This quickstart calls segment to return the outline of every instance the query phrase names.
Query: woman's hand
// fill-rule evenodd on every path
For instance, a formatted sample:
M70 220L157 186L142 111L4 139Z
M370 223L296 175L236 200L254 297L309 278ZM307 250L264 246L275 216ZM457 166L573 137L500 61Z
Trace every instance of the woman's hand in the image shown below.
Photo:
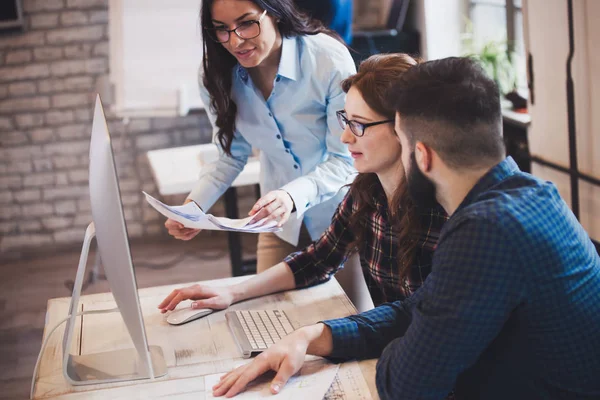
M169 234L177 239L186 241L190 240L196 236L201 230L199 229L186 228L180 223L176 221L168 218L164 225L167 229ZM193 200L187 198L184 204L186 204L193 201Z
M264 373L270 370L278 372L271 383L270 389L273 394L277 394L292 376L302 368L310 341L307 335L303 329L299 329L293 333L283 338L277 343L273 345L266 351L260 354L250 363L242 366L226 374L220 378L220 382L213 387L213 395L217 397L221 396L232 397L243 391L246 386L252 381Z
M158 308L161 309L161 313L174 310L177 305L182 301L190 299L191 300L197 300L191 304L191 307L199 309L204 308L209 308L215 310L228 308L234 301L234 296L232 290L228 287L211 287L200 285L193 285L188 287L174 290L159 304Z
M256 222L265 219L264 223L267 223L271 221L276 221L278 227L280 227L287 222L294 207L294 202L289 193L283 190L276 190L268 193L257 201L248 214L254 217L253 221Z

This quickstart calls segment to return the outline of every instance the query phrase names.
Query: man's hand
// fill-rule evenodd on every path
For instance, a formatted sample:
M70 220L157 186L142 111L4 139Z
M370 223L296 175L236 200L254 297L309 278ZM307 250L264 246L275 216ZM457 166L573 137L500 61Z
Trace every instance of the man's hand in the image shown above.
M272 370L277 373L271 384L270 389L273 394L277 394L292 376L301 369L307 352L314 355L326 356L332 353L332 341L331 330L321 323L301 328L282 339L267 350L259 355L250 363L240 367L222 376L220 382L213 387L213 395L217 397L221 396L232 397L240 393L252 381L267 371Z
M294 207L294 203L289 193L283 190L276 190L268 193L257 201L248 214L254 217L253 221L256 222L265 219L264 223L276 220L278 228L287 222Z
M273 369L277 373L271 384L270 389L273 394L277 394L294 374L300 370L303 365L309 343L304 333L301 329L281 339L278 343L273 345L266 351L260 354L250 363L240 367L222 376L220 382L213 387L213 395L217 397L225 395L225 397L232 397L243 391L246 386L252 381L268 371Z
M182 301L190 299L191 300L197 300L191 304L191 308L209 308L215 310L228 308L234 302L234 296L232 290L228 287L211 287L200 285L193 285L185 288L173 290L158 306L162 313L174 310L177 305Z

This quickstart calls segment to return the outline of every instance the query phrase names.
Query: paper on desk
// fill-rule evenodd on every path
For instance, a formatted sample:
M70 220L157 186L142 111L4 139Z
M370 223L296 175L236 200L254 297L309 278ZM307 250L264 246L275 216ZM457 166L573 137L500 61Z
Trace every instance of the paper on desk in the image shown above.
M161 202L145 192L143 192L148 203L155 209L164 216L180 223L187 228L210 230L223 230L253 233L266 232L276 232L282 230L276 226L276 221L271 221L265 224L263 219L252 224L253 216L242 219L232 219L214 216L203 212L196 203L190 202L184 205L176 206L169 206Z
M275 397L288 400L323 399L331 385L336 375L339 368L339 364L333 364L320 358L319 360L307 361L297 375L293 376ZM267 373L256 380L249 385L244 392L238 394L235 398L241 400L254 400L267 398L272 399L274 395L270 392L270 384L275 375L274 373ZM218 399L212 395L212 388L223 374L205 375L205 400Z

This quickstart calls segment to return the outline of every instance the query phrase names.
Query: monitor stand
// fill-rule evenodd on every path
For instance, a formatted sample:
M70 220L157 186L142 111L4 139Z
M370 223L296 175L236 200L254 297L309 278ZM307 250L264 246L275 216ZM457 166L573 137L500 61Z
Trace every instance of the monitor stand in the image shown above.
M95 236L95 227L93 222L87 226L69 309L69 316L63 340L63 372L66 379L71 385L84 385L157 378L166 375L167 371L166 363L161 346L150 346L141 354L134 348L104 352L82 355L74 355L70 353L79 305L79 299L83 283L91 241Z

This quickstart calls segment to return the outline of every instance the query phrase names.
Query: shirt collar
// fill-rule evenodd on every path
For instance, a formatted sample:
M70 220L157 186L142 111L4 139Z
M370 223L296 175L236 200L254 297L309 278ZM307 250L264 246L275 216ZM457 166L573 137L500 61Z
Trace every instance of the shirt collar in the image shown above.
M278 75L294 81L298 80L300 77L300 63L296 37L292 37L290 38L283 38L282 45L282 51L278 71ZM240 80L246 84L247 84L249 74L246 68L245 68L239 64L237 66L237 75Z
M467 195L455 212L455 213L461 209L473 203L477 196L513 175L517 172L520 171L516 163L511 156L509 156L486 173L474 186Z

